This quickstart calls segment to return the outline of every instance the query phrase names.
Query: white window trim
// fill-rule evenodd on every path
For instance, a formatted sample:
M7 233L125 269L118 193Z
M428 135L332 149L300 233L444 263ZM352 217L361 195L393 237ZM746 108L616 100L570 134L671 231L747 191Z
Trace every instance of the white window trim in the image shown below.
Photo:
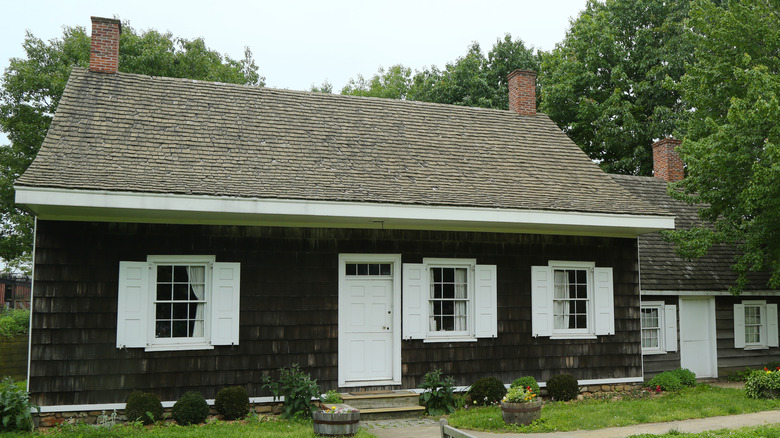
M553 327L551 339L596 339L595 330L595 315L594 276L595 262L569 261L562 261L552 260L547 263L553 275L551 279L552 283L551 297L553 301L552 307ZM585 269L587 273L587 292L588 296L587 313L587 327L583 329L554 329L554 304L555 300L554 295L554 271L557 269Z
M142 348L146 351L173 351L214 349L214 345L238 345L238 321L240 293L240 263L217 263L214 255L148 255L146 262L120 262L120 271L117 320L117 348ZM205 265L204 281L206 285L204 292L204 336L196 338L173 338L159 339L155 337L155 324L156 268L157 264L188 265ZM133 280L126 280L124 268L145 271ZM215 308L216 300L221 303L219 309ZM136 331L130 335L128 331Z
M172 255L148 255L147 261L150 265L148 311L147 335L148 343L145 351L205 350L215 348L210 344L211 322L211 310L213 305L212 292L212 277L213 265L216 260L215 256L195 255L176 256ZM203 337L183 338L155 338L156 311L155 306L155 299L157 284L156 280L157 270L155 269L157 265L203 265L205 269L205 299Z
M658 347L650 348L642 347L642 355L667 354L665 343L665 326L666 328L665 319L665 303L662 301L647 301L641 303L640 316L640 325L642 320L641 313L641 309L652 308L657 310L658 314ZM645 328L641 326L641 330L645 330Z
M425 321L427 329L427 334L424 342L472 342L476 341L474 312L475 292L475 279L476 259L454 258L424 258L423 263L428 281L428 287L426 298L426 309L430 309L430 268L466 268L467 276L467 291L466 318L467 330L463 331L434 331L430 330L430 314Z
M764 300L745 300L734 305L734 340L735 348L747 350L760 350L767 349L778 346L777 304L768 303ZM745 340L745 314L746 306L756 306L761 308L761 326L762 334L760 342L756 343L747 343Z

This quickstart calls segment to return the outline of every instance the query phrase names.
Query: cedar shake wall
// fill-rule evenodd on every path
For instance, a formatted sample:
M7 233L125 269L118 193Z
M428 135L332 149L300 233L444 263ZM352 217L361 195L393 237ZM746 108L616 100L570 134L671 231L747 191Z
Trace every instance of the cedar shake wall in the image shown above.
M758 369L769 363L780 363L780 348L749 350L741 348L734 348L734 328L733 305L748 300L764 300L768 303L775 303L780 305L780 297L746 296L737 297L731 296L716 296L715 301L716 315L717 357L718 377L725 377L738 371L742 371L747 367ZM675 369L681 366L679 349L677 352L669 352L665 354L644 356L644 375L646 380L661 372ZM667 304L676 304L679 313L679 302L678 297L660 296L643 296L642 301L663 301ZM678 347L679 343L679 320L678 322Z
M402 387L418 387L425 373L438 367L454 377L457 385L470 385L479 377L494 375L507 383L525 374L544 382L560 372L570 372L580 379L623 378L642 376L636 239L458 232L328 229L61 222L38 220L37 232L30 388L34 404L53 405L122 402L134 388L155 392L162 400L177 400L185 391L198 390L210 399L225 385L244 385L252 397L271 395L261 388L261 376L297 362L317 380L323 392L337 387L338 255L342 253L401 253L403 263L420 263L424 257L476 258L477 263L498 265L498 338L461 343L424 343L420 341L402 341ZM198 351L146 352L139 348L120 350L115 347L118 267L120 261L145 261L148 254L213 254L219 262L241 262L240 345ZM547 264L550 259L595 261L597 266L614 268L616 335L587 340L554 340L531 337L530 266Z

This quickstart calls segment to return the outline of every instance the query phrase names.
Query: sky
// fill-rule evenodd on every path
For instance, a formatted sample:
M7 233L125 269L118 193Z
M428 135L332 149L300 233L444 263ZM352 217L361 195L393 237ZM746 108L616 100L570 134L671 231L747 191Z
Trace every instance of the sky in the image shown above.
M129 22L136 31L154 29L188 39L203 37L208 48L236 59L243 59L244 47L249 47L268 87L306 90L327 80L337 93L358 73L370 78L380 66L387 67L399 63L416 70L435 65L441 68L465 54L472 42L478 42L485 53L507 33L536 48L550 50L563 39L571 21L585 8L587 0L552 0L542 1L520 0L400 0L386 1L331 0L221 1L125 0L41 0L3 1L3 17L0 21L0 69L4 71L11 57L26 57L22 47L26 30L44 40L62 37L62 26L83 26L91 33L90 16L113 17Z

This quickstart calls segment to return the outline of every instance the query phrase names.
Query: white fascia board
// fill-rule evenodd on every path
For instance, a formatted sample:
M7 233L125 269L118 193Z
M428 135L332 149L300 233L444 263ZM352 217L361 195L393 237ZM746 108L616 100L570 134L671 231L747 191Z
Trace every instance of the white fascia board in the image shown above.
M366 228L512 232L629 237L674 227L674 216L615 214L471 207L437 206L352 202L249 198L60 189L16 186L16 202L27 206L42 220L59 220L204 224Z
M683 290L679 291L667 290L641 290L641 296L734 296L728 290L714 291L689 291ZM746 296L780 296L780 290L752 290L750 291L742 291L739 296L743 297Z

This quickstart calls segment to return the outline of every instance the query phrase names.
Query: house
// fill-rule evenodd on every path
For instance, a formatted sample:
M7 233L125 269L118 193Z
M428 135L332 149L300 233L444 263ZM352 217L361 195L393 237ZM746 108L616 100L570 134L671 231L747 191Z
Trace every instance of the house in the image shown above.
M769 274L756 273L750 276L750 282L739 297L729 294L729 287L736 284L736 275L731 269L736 248L724 245L715 246L702 258L689 260L678 256L672 243L664 241L660 233L650 233L639 236L640 279L642 302L641 314L644 373L647 378L660 372L681 367L694 371L698 377L715 377L728 375L748 367L761 367L769 363L780 363L780 349L778 345L778 320L777 307L780 302L780 291L767 289ZM611 175L614 180L637 196L675 214L677 229L686 229L701 222L698 215L699 207L671 198L667 192L669 182L683 179L684 165L674 148L681 142L668 137L653 144L655 177Z
M30 304L31 284L31 280L28 276L4 273L0 275L0 310L7 308L14 309L28 309Z
M573 373L582 384L633 385L643 381L637 235L674 227L673 215L632 195L603 172L535 106L535 73L518 71L509 76L511 111L303 92L121 73L117 72L119 21L93 17L91 68L73 70L40 153L16 185L17 200L36 214L36 224L29 390L44 412L121 408L127 394L136 389L152 391L169 404L191 389L211 398L225 385L244 385L255 403L271 399L260 378L296 362L317 380L322 390L418 388L425 373L438 368L464 386L483 376L494 375L506 382L525 374L542 381L561 372Z

